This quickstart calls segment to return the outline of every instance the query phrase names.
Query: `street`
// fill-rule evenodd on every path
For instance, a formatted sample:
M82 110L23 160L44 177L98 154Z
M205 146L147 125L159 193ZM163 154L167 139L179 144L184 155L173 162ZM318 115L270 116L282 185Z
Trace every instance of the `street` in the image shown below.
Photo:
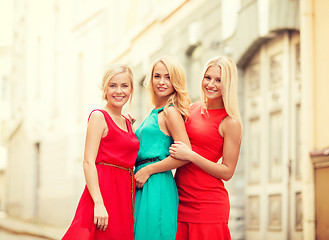
M17 234L1 229L0 230L0 240L47 240L47 238L35 237L36 236L27 235Z

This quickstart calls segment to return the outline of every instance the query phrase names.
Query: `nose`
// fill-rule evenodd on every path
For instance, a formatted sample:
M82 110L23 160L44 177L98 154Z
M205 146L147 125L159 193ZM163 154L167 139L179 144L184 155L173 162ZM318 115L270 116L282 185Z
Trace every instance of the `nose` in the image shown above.
M208 84L208 86L214 86L214 79L212 79Z
M159 81L159 84L164 84L165 80L164 82L164 77L161 77Z
M116 92L117 92L121 93L122 92L122 88L119 86L118 88L117 86Z

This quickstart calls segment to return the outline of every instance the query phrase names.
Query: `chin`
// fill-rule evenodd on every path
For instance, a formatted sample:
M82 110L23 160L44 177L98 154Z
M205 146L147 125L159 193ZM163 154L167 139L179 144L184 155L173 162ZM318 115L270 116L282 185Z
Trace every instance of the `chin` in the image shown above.
M216 100L219 99L217 100L221 99L221 96L204 96L209 100Z
M126 101L122 102L115 102L113 103L112 101L112 105L116 107L121 108L128 102Z

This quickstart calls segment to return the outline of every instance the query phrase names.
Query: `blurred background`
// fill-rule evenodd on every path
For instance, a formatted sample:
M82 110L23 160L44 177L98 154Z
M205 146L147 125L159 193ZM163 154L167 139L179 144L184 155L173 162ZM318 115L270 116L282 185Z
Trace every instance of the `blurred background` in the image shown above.
M142 84L152 62L163 54L176 56L186 68L189 96L193 102L199 100L202 69L208 58L219 55L227 55L237 63L239 74L239 97L244 129L242 147L239 161L234 177L225 183L230 195L231 207L229 225L233 240L251 239L300 240L329 239L329 196L327 184L329 180L329 96L328 23L329 1L324 0L88 0L1 0L0 9L0 228L18 222L57 227L65 231L70 223L85 184L82 166L84 142L88 115L92 109L103 107L100 85L106 64L112 63L125 63L133 68L135 89L132 104L124 109L137 118L136 129L148 112L147 92Z

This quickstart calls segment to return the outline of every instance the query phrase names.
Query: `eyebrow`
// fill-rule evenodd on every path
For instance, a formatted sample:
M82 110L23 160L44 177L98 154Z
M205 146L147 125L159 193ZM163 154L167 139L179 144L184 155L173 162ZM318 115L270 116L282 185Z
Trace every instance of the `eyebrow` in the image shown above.
M162 75L160 73L156 72L153 73L155 74ZM166 74L165 75L165 76L170 74L168 73Z
M109 82L109 84L119 85L117 83ZM128 84L128 82L125 82L121 83L121 85L124 84Z
M212 77L211 75L207 74L203 75L205 76ZM215 79L220 79L221 81L221 76L219 77L215 77Z

